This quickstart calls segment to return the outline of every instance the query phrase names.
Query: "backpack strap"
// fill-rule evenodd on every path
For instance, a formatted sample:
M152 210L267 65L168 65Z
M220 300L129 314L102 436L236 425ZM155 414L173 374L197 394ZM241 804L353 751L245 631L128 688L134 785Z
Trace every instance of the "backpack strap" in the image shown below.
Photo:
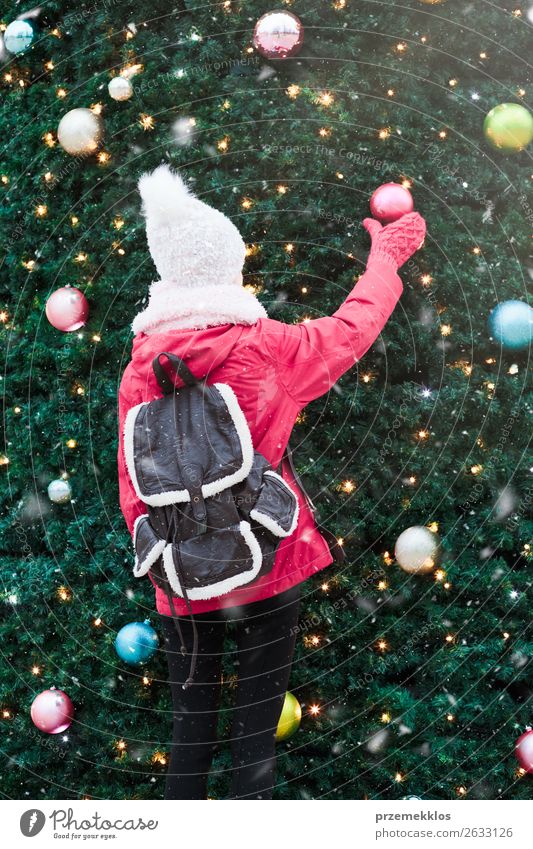
M167 352L161 352L152 360L152 367L158 382L164 394L169 394L177 388L167 372L160 363L160 357L164 355L167 357L174 371L187 386L193 386L202 382L196 378L183 360L171 353Z
M345 553L337 538L330 530L319 523L317 515L317 509L305 487L295 467L292 449L288 441L283 457L287 459L292 473L295 480L302 492L313 515L317 528L320 532L327 542L335 562L342 563L345 561ZM282 464L281 462L278 471L281 475L281 468Z

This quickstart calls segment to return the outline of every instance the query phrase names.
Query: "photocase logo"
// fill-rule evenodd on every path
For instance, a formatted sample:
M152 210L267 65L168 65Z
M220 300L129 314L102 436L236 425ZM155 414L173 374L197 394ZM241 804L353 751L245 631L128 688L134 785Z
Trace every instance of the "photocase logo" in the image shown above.
M32 837L40 833L45 824L46 820L45 814L41 810L35 809L30 809L23 813L20 819L20 828L23 835L27 837Z

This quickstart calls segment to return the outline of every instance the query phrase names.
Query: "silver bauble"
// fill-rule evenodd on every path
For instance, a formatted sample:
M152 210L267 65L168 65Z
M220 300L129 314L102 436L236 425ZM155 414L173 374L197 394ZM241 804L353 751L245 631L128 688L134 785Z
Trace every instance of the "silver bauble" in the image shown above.
M395 547L395 556L398 563L403 570L410 574L424 574L432 571L436 567L439 554L440 544L439 537L425 526L414 526L407 529L398 537Z
M71 486L67 480L57 479L51 482L48 487L48 496L53 503L62 504L70 501L72 493Z
M117 101L126 101L133 95L133 87L130 81L123 76L117 76L110 80L108 87L108 92L111 98Z
M58 141L66 152L73 155L90 155L96 151L101 141L103 134L103 120L88 108L75 108L64 115L59 124L57 132Z

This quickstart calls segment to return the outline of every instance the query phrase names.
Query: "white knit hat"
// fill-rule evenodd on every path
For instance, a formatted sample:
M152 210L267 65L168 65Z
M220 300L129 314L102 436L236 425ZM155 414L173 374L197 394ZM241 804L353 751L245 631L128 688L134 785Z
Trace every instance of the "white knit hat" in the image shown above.
M162 332L170 329L204 327L229 323L253 324L260 318L268 316L263 307L251 292L242 286L242 272L245 256L245 245L237 228L226 216L195 197L178 174L172 172L167 165L161 165L151 173L143 175L138 184L143 203L149 250L161 279L151 285L148 307L136 316L132 324L133 332Z

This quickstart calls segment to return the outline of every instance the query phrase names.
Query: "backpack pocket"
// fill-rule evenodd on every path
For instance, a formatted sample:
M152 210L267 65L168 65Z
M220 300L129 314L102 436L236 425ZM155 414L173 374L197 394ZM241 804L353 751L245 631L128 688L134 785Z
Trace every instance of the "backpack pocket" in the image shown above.
M268 469L263 476L263 486L254 507L250 512L250 519L260 524L275 536L282 538L286 537L293 533L297 525L299 508L298 501L295 493L279 474Z
M135 560L133 571L134 577L140 577L145 576L162 554L166 544L165 540L160 538L151 525L147 514L143 514L135 520L134 529L134 538Z
M222 595L255 579L259 573L262 563L262 553L258 542L248 522L243 521L223 529L215 530L166 546L163 556L163 567L169 584L175 594L182 599L186 593L190 600L208 599Z

